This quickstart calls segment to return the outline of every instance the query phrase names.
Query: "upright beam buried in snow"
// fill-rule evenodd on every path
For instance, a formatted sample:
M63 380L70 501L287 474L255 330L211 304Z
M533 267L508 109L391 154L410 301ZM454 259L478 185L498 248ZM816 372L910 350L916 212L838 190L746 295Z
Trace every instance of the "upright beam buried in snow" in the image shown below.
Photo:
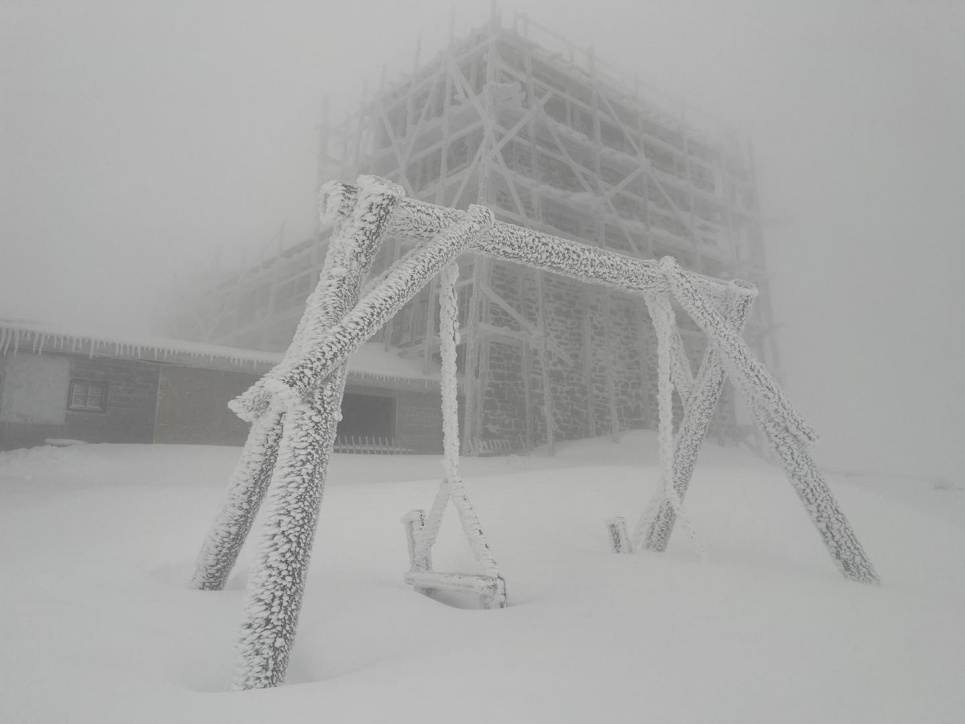
M222 590L250 530L268 488L276 461L281 434L281 410L264 407L253 421L242 453L230 477L225 500L202 546L190 585L201 590ZM339 248L348 238L345 229L356 207L360 188L331 184L320 191L320 206L335 223L330 248L317 287L307 300L306 311L296 329L286 357L296 357L303 352L306 340L337 321L328 298L333 286L340 284L338 272L345 251Z
M725 371L736 384L755 416L758 425L781 460L787 477L796 491L835 564L845 577L858 582L878 583L878 576L851 527L806 449L806 442L817 437L791 405L778 386L740 341L740 330L750 304L738 297L730 320L709 305L670 258L661 261L661 268L666 271L671 290L683 307L704 331L714 349L708 352L689 399L675 453L675 485L678 493L686 492L699 449L720 393ZM667 514L665 501L659 501L658 513L646 534L645 547L656 550L665 549L675 516Z
M779 424L756 402L748 400L758 425L767 440L777 454L787 475L839 571L850 580L867 583L879 583L879 578L874 567L854 533L847 518L841 509L803 443Z
M332 450L344 387L345 371L344 365L304 398L283 409L274 404L255 412L254 429L268 427L267 435L274 440L280 437L272 471L268 530L257 553L249 581L235 687L243 689L274 686L283 680L294 636L329 456ZM379 248L388 217L399 198L400 189L379 179L370 178L358 188L330 187L340 211L351 210L336 227L318 289L311 299L282 367L297 360L312 342L357 303L362 283ZM239 548L245 535L237 528L231 533Z
M690 392L685 400L683 417L679 427L673 453L674 487L681 501L685 498L696 464L700 449L710 425L724 385L725 375L719 352L709 340L703 360ZM654 496L640 520L634 535L635 549L644 548L653 551L663 552L667 547L677 516L662 486ZM737 330L742 328L754 298L748 295L735 295L728 318Z

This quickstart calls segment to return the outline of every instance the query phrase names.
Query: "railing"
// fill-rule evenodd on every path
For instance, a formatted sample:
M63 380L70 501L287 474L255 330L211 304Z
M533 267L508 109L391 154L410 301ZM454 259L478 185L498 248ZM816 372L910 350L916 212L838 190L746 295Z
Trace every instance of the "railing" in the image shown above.
M517 454L520 452L519 448L512 443L512 441L504 439L495 439L491 440L479 440L471 441L468 447L467 454L481 457L498 456L507 456Z
M334 452L348 454L394 455L415 453L412 449L397 445L395 437L368 436L338 435L334 445Z

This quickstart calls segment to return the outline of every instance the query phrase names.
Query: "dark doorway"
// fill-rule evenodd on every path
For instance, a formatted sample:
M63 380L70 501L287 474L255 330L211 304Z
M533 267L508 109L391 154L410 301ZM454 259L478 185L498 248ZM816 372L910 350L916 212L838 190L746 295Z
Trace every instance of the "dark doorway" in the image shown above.
M395 399L390 397L350 393L345 393L342 405L342 418L338 425L337 434L340 438L347 437L368 437L395 438Z

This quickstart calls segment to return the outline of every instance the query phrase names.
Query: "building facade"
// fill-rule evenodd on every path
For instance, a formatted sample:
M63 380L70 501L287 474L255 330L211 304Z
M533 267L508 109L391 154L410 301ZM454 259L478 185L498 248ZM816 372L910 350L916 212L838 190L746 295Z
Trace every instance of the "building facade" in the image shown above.
M48 444L99 443L143 443L243 445L249 429L228 407L228 402L245 391L281 359L281 355L170 340L139 340L98 335L84 335L36 325L0 321L0 451ZM441 401L437 379L423 375L417 365L405 364L376 345L368 345L353 361L348 374L343 419L339 425L336 452L437 453L442 450Z
M334 128L324 127L320 157L320 178L351 180L363 172L399 182L409 196L449 207L489 206L500 220L642 258L674 257L683 267L717 277L746 279L762 291L745 330L748 340L772 370L778 367L752 157L749 144L734 132L690 111L685 115L596 58L520 16L507 28L495 19L364 102L358 112ZM463 448L469 453L500 441L504 448L529 449L550 439L573 439L655 426L656 339L645 306L638 298L473 255L460 259L460 356ZM325 229L318 238L283 251L206 294L193 332L205 341L255 349L285 349L324 261ZM437 293L434 283L398 314L376 338L387 352L421 362L427 374L438 360ZM682 315L677 317L695 371L706 345L703 334ZM726 391L714 428L719 437L736 436L733 395ZM372 273L389 266L411 247L406 239L388 239Z

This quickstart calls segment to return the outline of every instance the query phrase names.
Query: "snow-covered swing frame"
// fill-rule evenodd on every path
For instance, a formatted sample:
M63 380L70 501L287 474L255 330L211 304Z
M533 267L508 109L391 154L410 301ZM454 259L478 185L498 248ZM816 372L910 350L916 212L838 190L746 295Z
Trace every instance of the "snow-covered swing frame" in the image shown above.
M631 538L620 518L609 523L615 551L665 550L726 376L733 381L777 455L840 572L852 581L877 582L877 574L805 447L817 437L742 340L740 331L757 290L750 284L719 280L682 270L673 259L645 260L495 221L491 211L478 205L461 212L406 198L398 186L378 177L360 177L355 185L333 182L322 189L322 215L335 224L322 272L284 360L232 404L233 411L252 424L247 443L229 482L227 498L201 548L192 585L202 590L222 589L267 492L269 501L264 534L249 575L235 688L267 688L283 682L294 638L320 503L344 391L347 359L443 269L442 317L455 311L447 302L455 282L454 259L467 250L645 297L658 333L663 484ZM446 479L427 520L418 511L406 517L412 568L405 579L420 590L442 587L476 592L495 607L505 604L505 588L497 568L469 506L455 505L485 575L472 576L432 573L429 552L437 519L449 498L464 495L456 467L458 435L452 435L455 414L446 415ZM693 375L682 351L670 304L671 296L705 333L710 342L697 375ZM415 239L416 247L362 289L384 235ZM454 321L442 319L444 409L454 413ZM671 380L684 402L684 415L673 440L669 412Z
M484 608L500 608L507 605L505 581L487 541L459 471L459 437L457 404L456 351L459 340L456 284L459 268L453 261L442 270L440 290L440 337L442 412L443 416L445 474L428 516L421 510L412 510L403 517L409 553L410 569L404 576L405 582L426 595L438 590L476 594ZM437 538L449 500L453 504L476 560L483 567L483 575L433 571L431 550Z

